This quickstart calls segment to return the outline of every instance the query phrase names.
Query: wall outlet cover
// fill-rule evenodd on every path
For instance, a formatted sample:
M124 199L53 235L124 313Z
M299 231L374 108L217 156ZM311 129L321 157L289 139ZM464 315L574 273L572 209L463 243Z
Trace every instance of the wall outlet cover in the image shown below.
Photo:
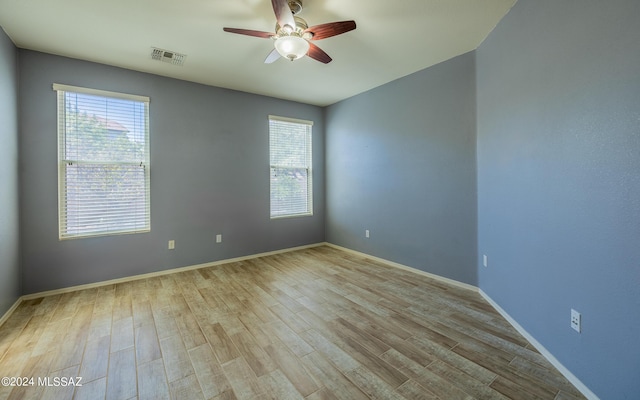
M580 333L581 331L581 314L577 311L573 309L571 309L571 328Z

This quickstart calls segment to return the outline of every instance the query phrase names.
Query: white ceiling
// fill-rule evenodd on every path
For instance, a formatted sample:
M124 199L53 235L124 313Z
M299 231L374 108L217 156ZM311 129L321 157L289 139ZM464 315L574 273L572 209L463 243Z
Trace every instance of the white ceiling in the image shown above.
M0 0L0 25L18 47L111 65L216 86L322 106L331 104L477 48L517 0L304 0L304 9L299 15L311 25L353 19L357 24L356 31L314 42L334 59L330 64L322 64L307 57L293 62L281 58L272 64L263 64L264 59L273 47L272 40L224 33L222 27L242 28L272 32L276 23L271 3L267 0ZM176 66L150 59L152 46L188 55L184 66Z

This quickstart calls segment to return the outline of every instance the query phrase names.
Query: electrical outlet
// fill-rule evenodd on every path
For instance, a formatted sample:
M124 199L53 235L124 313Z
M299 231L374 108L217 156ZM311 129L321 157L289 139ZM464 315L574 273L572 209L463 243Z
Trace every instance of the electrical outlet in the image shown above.
M168 243L168 249L171 250L175 249L175 240L169 240Z
M580 333L581 331L581 314L577 311L573 309L571 309L571 328Z
M222 241L222 234L217 234L216 237L216 243L221 243Z
M365 238L369 238L370 236L370 232L369 230L365 230Z
M488 267L488 259L487 255L483 255L483 265L484 267Z

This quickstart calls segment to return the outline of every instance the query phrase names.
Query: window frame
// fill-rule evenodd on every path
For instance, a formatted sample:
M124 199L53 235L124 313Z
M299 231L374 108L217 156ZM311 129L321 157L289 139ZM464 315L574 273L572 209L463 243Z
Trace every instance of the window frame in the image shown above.
M313 216L313 163L312 150L313 134L312 129L313 125L313 121L272 115L269 115L269 142L270 196L270 219L277 219L301 217ZM274 168L294 170L301 169L306 170L306 211L302 212L292 212L288 213L278 212L274 213L273 195L274 173ZM296 124L305 127L306 142L305 148L300 150L305 152L305 161L304 165L280 165L273 162L272 158L273 154L272 152L273 148L272 139L273 134L272 129L272 123Z
M150 160L149 97L143 96L54 83L53 88L56 93L57 104L58 172L58 230L59 240L64 240L150 232ZM75 163L79 165L128 166L144 168L144 187L143 192L144 200L143 223L130 228L126 228L111 230L95 230L91 232L70 232L67 222L68 211L66 207L68 194L67 181L67 167ZM107 161L97 159L77 161L66 157L67 126L66 93L95 96L104 98L105 104L109 99L130 101L142 103L143 111L142 132L144 157L135 161L119 161L114 159Z

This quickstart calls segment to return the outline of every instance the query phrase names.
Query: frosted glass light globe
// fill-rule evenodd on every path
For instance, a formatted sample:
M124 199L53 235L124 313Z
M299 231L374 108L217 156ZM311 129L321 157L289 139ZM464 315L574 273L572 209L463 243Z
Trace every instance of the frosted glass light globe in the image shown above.
M276 49L281 56L286 58L292 61L300 58L307 54L310 46L308 42L304 39L298 36L284 36L279 38L275 41L274 45Z

